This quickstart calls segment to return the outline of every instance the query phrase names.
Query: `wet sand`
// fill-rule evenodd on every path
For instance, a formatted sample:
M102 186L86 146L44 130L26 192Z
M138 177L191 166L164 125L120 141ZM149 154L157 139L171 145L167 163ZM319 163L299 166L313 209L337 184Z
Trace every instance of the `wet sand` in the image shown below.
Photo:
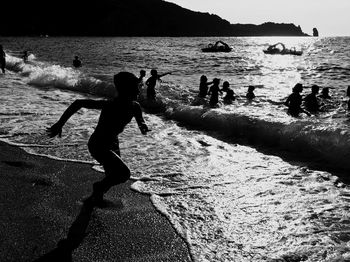
M148 196L130 190L130 182L115 187L109 191L106 197L109 201L108 206L103 208L93 208L80 201L90 195L93 183L104 176L100 173L92 170L90 165L86 164L52 160L47 158L31 155L19 148L0 142L0 261L82 261L86 262L95 261L191 261L186 244L174 230L168 220L154 209Z

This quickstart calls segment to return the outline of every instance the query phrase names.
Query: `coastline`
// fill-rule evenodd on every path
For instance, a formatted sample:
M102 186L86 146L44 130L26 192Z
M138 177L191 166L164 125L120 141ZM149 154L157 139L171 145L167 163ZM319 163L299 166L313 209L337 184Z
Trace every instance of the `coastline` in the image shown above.
M0 206L1 210L0 217L0 261L129 261L191 261L187 245L175 231L168 220L155 209L148 196L130 190L131 181L113 188L108 192L106 197L110 202L106 208L88 208L80 201L91 194L92 184L104 175L93 170L90 165L86 164L55 160L44 157L32 155L17 147L0 142Z

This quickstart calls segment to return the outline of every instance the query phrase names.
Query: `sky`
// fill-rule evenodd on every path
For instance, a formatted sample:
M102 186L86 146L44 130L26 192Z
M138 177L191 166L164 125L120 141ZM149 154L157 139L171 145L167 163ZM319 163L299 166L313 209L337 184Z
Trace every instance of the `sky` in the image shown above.
M308 34L312 35L312 30L315 26L318 29L320 36L350 36L350 0L167 0L165 1L175 3L185 8L195 11L206 12L217 15L231 23L252 24L260 24L265 22L286 23L292 23L297 26L300 25L303 31Z

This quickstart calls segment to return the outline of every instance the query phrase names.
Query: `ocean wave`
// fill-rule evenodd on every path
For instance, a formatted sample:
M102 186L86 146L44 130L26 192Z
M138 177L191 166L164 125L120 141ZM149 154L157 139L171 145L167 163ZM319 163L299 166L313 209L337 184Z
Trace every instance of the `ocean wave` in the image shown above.
M149 102L145 97L145 88L143 88L143 97L140 101L141 105L151 113L165 113L168 118L199 129L213 130L228 137L242 138L250 143L271 146L277 146L293 152L302 152L325 159L330 163L335 164L343 168L350 169L348 159L350 155L350 133L343 128L330 125L324 125L306 120L297 120L289 122L277 121L272 121L242 113L236 113L229 111L204 108L200 106L188 106L193 95L189 89L185 89L181 86L163 83L161 89L158 85L159 97L155 102ZM28 63L24 63L20 58L7 55L7 68L19 73L25 77L30 85L41 87L52 87L103 96L112 97L115 92L114 86L108 82L87 75L80 71L69 67L36 61L35 56L31 57ZM343 70L343 67L331 67L335 70ZM260 68L252 66L253 71Z
M267 146L276 146L288 151L300 153L300 154L319 158L337 166L338 168L350 169L350 164L348 160L350 156L350 132L342 127L337 127L324 124L316 123L310 120L294 120L290 122L269 121L251 116L220 110L204 108L200 106L186 106L182 105L171 109L166 112L167 117L194 128L214 131L227 137L236 138L242 138L249 143Z
M7 55L6 69L19 73L21 76L25 77L28 84L33 86L42 87L51 87L70 90L85 93L101 96L111 97L115 95L115 89L113 85L109 83L87 75L80 71L69 67L36 61L34 55L31 55L29 60L26 64L22 59L9 55Z

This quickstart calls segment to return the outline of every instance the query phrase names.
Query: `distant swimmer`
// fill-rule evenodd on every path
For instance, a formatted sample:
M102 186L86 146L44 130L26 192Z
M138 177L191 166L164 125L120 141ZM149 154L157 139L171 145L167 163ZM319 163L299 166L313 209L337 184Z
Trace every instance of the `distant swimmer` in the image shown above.
M158 80L160 80L160 78L166 75L171 74L171 72L169 72L159 75L157 71L158 70L152 69L150 73L151 73L151 77L146 81L147 89L147 98L150 100L154 100L156 96L155 86L156 86Z
M120 156L118 136L124 129L124 128L134 117L142 134L146 135L149 130L143 118L140 105L136 101L138 93L138 79L134 74L127 72L120 72L114 76L114 80L115 86L118 92L118 97L110 100L103 100L83 99L75 100L65 111L59 120L47 130L49 137L61 136L63 126L73 114L82 108L102 110L96 127L88 142L88 148L92 156L103 166L105 173L105 177L100 181L93 184L93 194L87 199L85 203L95 206L104 205L103 196L112 186L126 182L130 177L130 171L127 165L123 161Z
M3 49L3 47L4 46L0 45L0 66L3 74L5 74L6 60L6 55Z
M255 98L255 94L254 93L255 87L251 85L249 86L248 87L248 92L247 90L246 98L249 100L251 100Z
M320 105L317 98L317 94L319 93L319 87L318 85L314 85L313 84L311 93L307 95L304 99L304 106L307 111L313 113L320 111Z
M227 93L223 99L224 103L226 104L230 104L236 99L234 95L234 91L229 87L230 85L228 81L225 81L223 84L223 86L222 91Z
M78 68L82 66L82 63L78 56L75 56L74 60L73 61L73 66L76 68Z
M321 96L320 94L319 98L326 99L331 99L331 96L329 94L329 89L328 87L324 87L321 92Z
M213 84L210 88L208 94L208 95L212 95L210 97L209 105L212 107L216 107L219 101L219 92L222 93L219 86L220 84L220 79L216 78L213 79Z
M200 77L199 94L198 96L201 98L206 98L206 97L208 93L209 85L213 84L213 82L208 82L207 76L203 75Z
M303 91L303 87L302 84L298 83L293 87L292 93L287 99L285 103L285 104L288 108L288 109L287 113L292 116L294 117L298 117L301 112L305 113L308 115L310 115L310 113L306 111L301 107L302 103L302 96L299 94Z

